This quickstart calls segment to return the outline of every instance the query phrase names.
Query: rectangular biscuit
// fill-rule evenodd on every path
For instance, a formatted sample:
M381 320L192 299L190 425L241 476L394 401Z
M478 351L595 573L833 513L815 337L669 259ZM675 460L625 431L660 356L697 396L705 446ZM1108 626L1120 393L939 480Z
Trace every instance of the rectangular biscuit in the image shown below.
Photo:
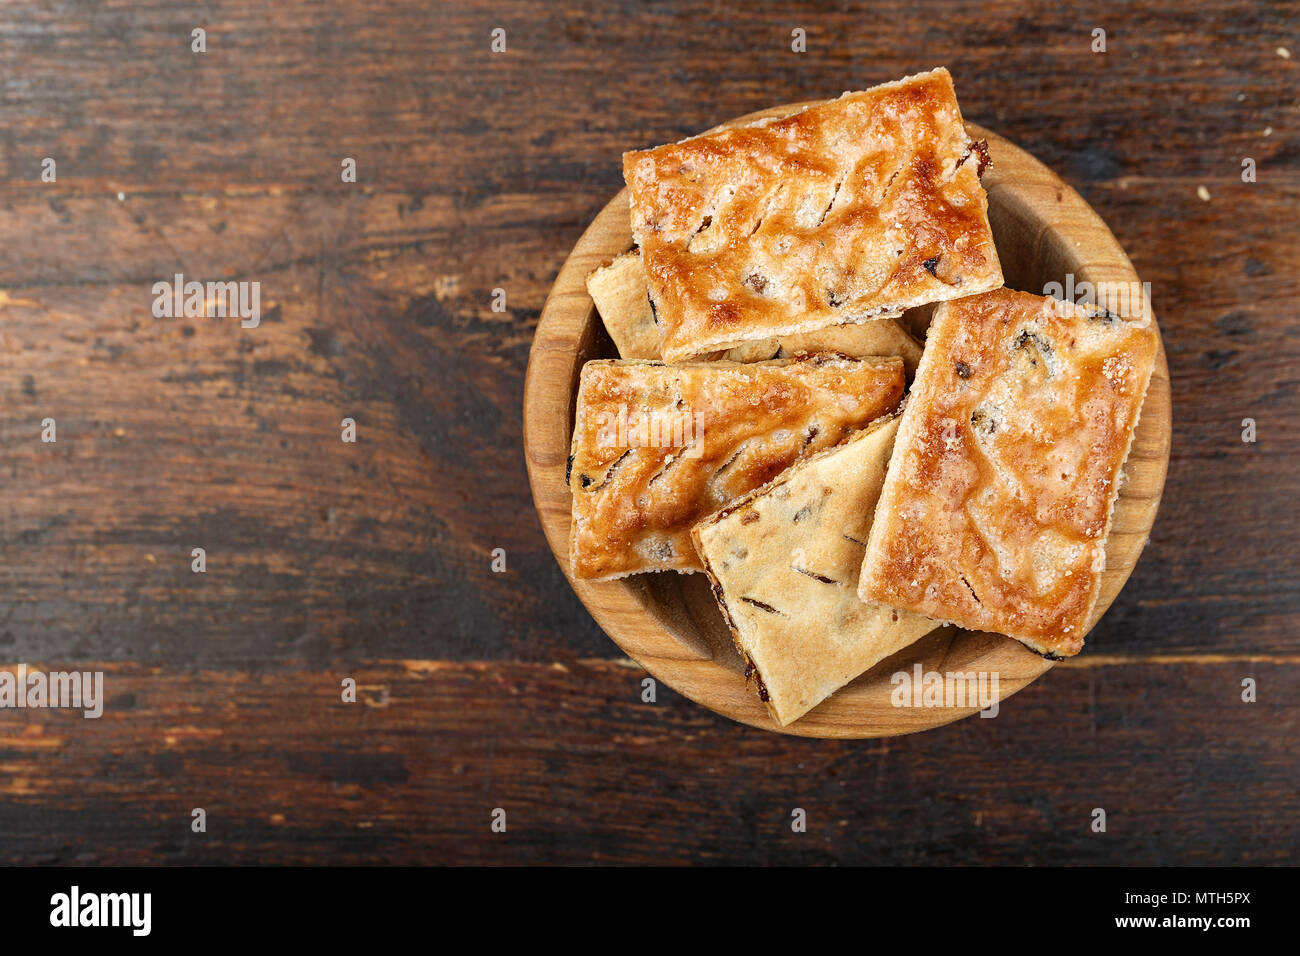
M978 177L987 159L987 145L971 141L964 127L950 75L941 68L801 110L789 116L714 131L678 143L623 154L624 174L631 196L632 231L644 261L649 291L658 319L664 360L675 362L738 345L902 312L912 306L973 294L1002 286L1003 279L987 217L987 199Z
M634 250L616 257L612 262L593 271L586 279L586 285L603 323L622 359L661 359L660 336L654 320L647 294L644 269L638 252Z
M868 426L842 444L796 464L779 477L695 526L692 537L732 635L774 719L784 726L803 716L845 684L939 625L929 618L861 602L856 591L864 549L898 425L897 415Z
M862 599L949 621L966 628L1005 633L1050 658L1079 652L1097 600L1121 466L1128 454L1156 356L1158 341L1150 318L1131 321L1035 295L1001 290L945 303L936 310L921 363L908 398L863 562L859 593Z
M586 280L588 290L621 359L660 359L660 339L648 298L644 268L639 253L635 250L617 257L610 263L592 272ZM922 352L920 344L905 331L897 317L885 316L869 322L842 325L781 338L748 342L707 358L746 363L830 350L853 357L880 355L899 355L909 376L913 374Z
M894 410L905 387L902 363L898 357L863 359L821 354L804 358L748 364L708 363L672 366L646 361L591 361L582 368L568 476L573 498L570 558L574 578L609 579L649 570L693 571L702 569L689 535L694 523L776 476L795 461L842 441L850 432Z

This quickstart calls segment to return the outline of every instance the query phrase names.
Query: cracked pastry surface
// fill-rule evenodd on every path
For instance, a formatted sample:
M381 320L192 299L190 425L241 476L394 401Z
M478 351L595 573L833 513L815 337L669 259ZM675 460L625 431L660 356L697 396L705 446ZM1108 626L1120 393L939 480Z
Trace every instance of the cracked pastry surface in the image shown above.
M935 312L925 351L906 405L868 543L859 588L862 599L1009 636L1050 658L1078 654L1097 600L1121 468L1127 456L1154 365L1159 342L1149 316L1134 321L1025 293L1000 290L941 304Z
M726 622L768 709L782 726L797 720L845 684L938 626L936 620L862 602L856 590L866 541L898 425L897 415L869 425L842 444L794 465L782 475L695 526L692 535Z
M574 578L607 579L650 570L696 571L702 568L689 534L694 523L771 479L794 462L840 442L852 432L896 408L904 388L903 362L897 357L857 359L825 354L744 365L724 362L676 365L642 361L591 361L582 368L567 481L573 493L570 558Z
M644 260L650 298L658 318L663 359L675 362L749 342L878 318L921 304L969 295L1001 286L1002 274L987 219L987 198L979 181L988 148L970 140L963 125L950 74L941 68L804 109L789 116L723 129L654 149L623 154L624 174L630 191L633 233Z
M587 276L587 287L604 325L622 359L661 359L660 338L649 303L644 269L639 253L635 250L619 256ZM885 355L900 355L909 376L913 374L922 352L921 346L903 327L899 319L891 316L868 322L835 326L812 332L746 343L708 357L744 363L825 351L836 352L853 357Z

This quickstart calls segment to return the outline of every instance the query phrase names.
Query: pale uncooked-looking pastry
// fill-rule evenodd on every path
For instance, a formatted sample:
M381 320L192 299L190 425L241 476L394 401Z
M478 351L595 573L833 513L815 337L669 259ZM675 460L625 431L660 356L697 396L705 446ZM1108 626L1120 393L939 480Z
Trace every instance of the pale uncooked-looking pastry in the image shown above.
M608 264L593 271L586 279L586 285L603 323L622 359L661 359L660 338L648 299L643 265L639 253L634 249L617 257Z
M774 719L783 726L797 720L851 680L939 625L928 618L862 602L856 593L865 545L898 424L896 415L869 425L842 444L796 464L774 480L695 526L692 536L734 640Z

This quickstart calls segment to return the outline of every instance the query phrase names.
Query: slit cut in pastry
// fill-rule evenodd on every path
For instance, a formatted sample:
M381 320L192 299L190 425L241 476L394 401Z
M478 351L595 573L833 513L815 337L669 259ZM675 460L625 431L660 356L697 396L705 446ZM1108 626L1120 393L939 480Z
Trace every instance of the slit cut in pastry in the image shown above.
M988 160L987 145L970 139L964 127L950 74L941 68L803 109L789 116L720 129L678 143L623 154L624 175L630 192L632 231L642 255L665 361L676 362L756 341L877 319L920 305L999 288L1004 283L987 216L987 198L978 177Z
M860 581L861 599L949 621L963 627L1007 634L1050 659L1079 653L1096 605L1122 465L1128 454L1159 346L1147 311L1133 320L1035 295L1001 290L945 303L936 310L922 361L909 395L869 538Z
M938 626L933 619L861 602L856 592L864 548L898 425L897 415L869 425L842 444L796 464L778 478L694 526L693 539L733 638L774 719L783 726L794 722L850 681Z
M694 523L778 475L796 461L840 442L854 431L896 408L904 388L903 364L898 357L856 359L825 354L744 365L724 362L677 365L640 361L592 361L582 367L568 477L573 496L570 560L574 578L609 579L652 570L698 571L702 568L689 534Z
M922 352L920 344L904 330L900 318L888 316L869 322L835 326L812 332L747 343L707 357L744 363L790 357L803 353L836 352L852 357L899 355L909 376L913 374ZM621 359L660 359L660 338L649 301L644 268L639 253L635 250L616 257L611 263L594 271L586 280L588 290Z

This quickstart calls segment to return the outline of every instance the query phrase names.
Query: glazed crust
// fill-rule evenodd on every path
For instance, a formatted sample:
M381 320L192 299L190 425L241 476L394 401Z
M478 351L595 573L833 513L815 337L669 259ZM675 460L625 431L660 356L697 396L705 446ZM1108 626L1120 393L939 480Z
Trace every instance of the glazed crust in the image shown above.
M660 338L648 298L645 273L639 253L635 250L619 256L587 277L587 287L604 325L622 359L661 359ZM897 317L884 317L876 321L836 326L808 333L745 343L707 358L745 363L826 351L857 357L896 355L901 356L908 376L913 374L922 352L920 344L905 330Z
M941 68L811 107L784 118L717 130L679 143L623 155L624 174L631 193L632 229L643 258L666 361L675 362L749 342L898 314L910 307L1000 287L1003 277L986 216L987 199L978 179L988 151L966 135L949 72Z
M689 534L695 522L776 476L795 461L842 441L850 432L893 410L901 398L905 376L898 357L861 359L821 354L810 357L750 364L714 363L672 366L644 361L592 361L582 368L569 473L573 502L570 560L574 578L608 579L649 570L693 571L702 569Z
M874 508L882 486L898 422L895 415L860 430L842 444L796 464L777 478L695 526L692 536L734 640L775 720L783 726L793 722L859 675L935 628L938 622L916 615L864 603L857 596L858 577Z
M1096 604L1120 470L1129 450L1159 346L1150 318L1129 321L1024 293L1001 290L945 303L936 310L922 362L910 392L868 544L859 588L862 599L1014 637L1041 654L1062 658L1079 652Z

